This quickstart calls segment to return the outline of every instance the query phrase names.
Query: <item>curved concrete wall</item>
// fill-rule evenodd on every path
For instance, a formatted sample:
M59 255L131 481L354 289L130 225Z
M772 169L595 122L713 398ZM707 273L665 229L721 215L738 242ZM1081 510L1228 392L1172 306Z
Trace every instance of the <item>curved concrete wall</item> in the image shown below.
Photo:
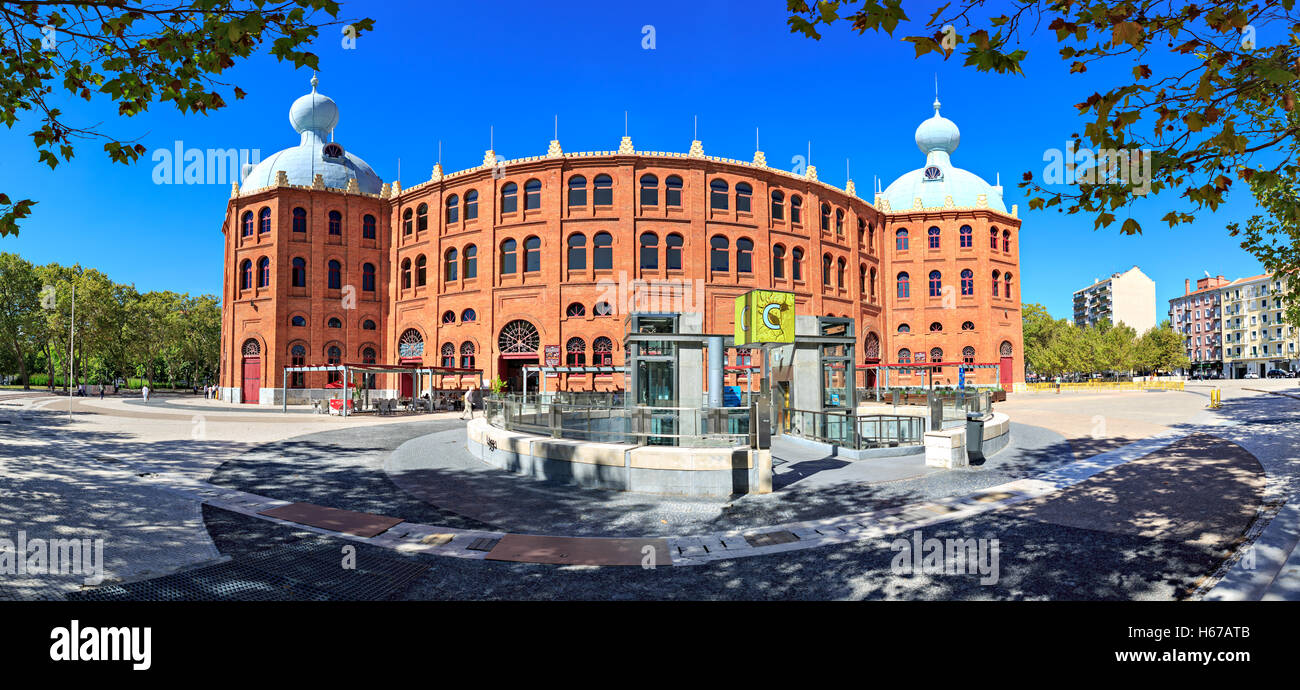
M771 491L771 451L753 450L744 446L721 448L685 448L603 443L551 438L503 430L492 426L482 419L475 419L468 424L467 448L475 457L492 466L541 479L563 481L582 486L647 493L695 496L724 496L747 493L767 493Z

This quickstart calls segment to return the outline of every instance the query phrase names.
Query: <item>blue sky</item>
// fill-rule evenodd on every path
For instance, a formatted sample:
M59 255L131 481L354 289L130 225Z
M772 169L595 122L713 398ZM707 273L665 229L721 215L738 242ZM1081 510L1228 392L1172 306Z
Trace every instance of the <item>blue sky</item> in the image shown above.
M1247 218L1255 207L1243 189L1215 214L1201 213L1194 225L1168 230L1157 219L1183 204L1171 194L1146 200L1134 213L1146 230L1141 237L1120 236L1118 226L1094 232L1091 218L1028 210L1018 182L1026 170L1042 173L1044 150L1059 147L1079 128L1073 105L1095 90L1101 73L1069 77L1047 34L1032 40L1025 77L982 74L932 55L914 60L911 44L837 27L818 42L788 33L783 2L530 3L362 2L345 2L345 16L372 16L377 26L346 51L335 29L327 29L313 50L321 56L320 90L340 104L337 140L370 163L386 182L396 178L399 157L404 185L427 179L441 139L443 167L450 171L478 165L495 127L495 149L504 157L544 154L557 114L560 139L566 151L615 149L623 132L625 110L637 149L686 151L696 115L706 154L750 159L758 126L769 165L785 167L809 145L821 179L842 187L847 158L860 193L868 199L874 175L885 183L924 162L912 139L917 124L930 115L937 73L944 115L959 125L963 140L952 161L992 182L1000 172L1008 205L1020 204L1023 300L1044 303L1055 317L1069 317L1071 293L1096 279L1137 264L1157 282L1158 313L1203 271L1234 278L1260 273L1260 265L1223 231L1226 223ZM52 172L38 162L27 134L36 125L22 121L12 130L0 130L7 165L0 169L0 189L14 198L35 197L40 203L17 237L0 238L0 251L16 252L36 262L82 263L139 288L220 293L223 222L228 185L155 185L149 160L131 167L109 163L96 142L81 143L77 158ZM262 55L224 75L250 95L216 114L183 116L163 105L131 120L117 119L113 103L65 101L70 123L97 124L121 137L138 139L151 151L184 142L186 148L259 148L263 157L297 142L286 116L291 101L309 90L310 73ZM933 3L905 3L915 18L925 19ZM642 49L644 25L654 26L655 49Z

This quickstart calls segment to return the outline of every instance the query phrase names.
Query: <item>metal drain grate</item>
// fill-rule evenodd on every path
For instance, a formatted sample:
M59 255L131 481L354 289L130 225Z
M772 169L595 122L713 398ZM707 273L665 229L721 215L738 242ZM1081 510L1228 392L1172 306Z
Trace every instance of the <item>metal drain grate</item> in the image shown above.
M473 540L466 548L467 550L484 551L491 551L499 543L500 539L481 537Z
M344 569L342 544L308 542L269 549L224 563L144 581L102 587L69 594L68 599L76 601L182 601L361 600L372 601L393 599L428 570L429 566L410 560L371 556L369 551L357 550L354 569Z
M759 547L790 543L798 541L799 537L793 533L788 531L778 531L751 536L747 536L743 539L752 547Z

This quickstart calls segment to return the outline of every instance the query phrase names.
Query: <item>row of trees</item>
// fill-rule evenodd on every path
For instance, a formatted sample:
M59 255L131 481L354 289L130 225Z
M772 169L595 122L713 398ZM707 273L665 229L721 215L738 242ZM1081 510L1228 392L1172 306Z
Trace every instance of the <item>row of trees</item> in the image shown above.
M191 296L168 291L139 293L134 286L115 283L98 270L56 264L37 267L14 253L0 253L0 372L16 373L25 388L30 387L32 373L44 371L51 386L56 375L67 375L75 287L75 336L71 353L75 382L104 383L133 376L148 380L206 382L216 378L220 345L220 302L212 295Z
M1025 356L1026 368L1038 376L1054 377L1059 375L1115 372L1144 375L1187 367L1190 363L1184 351L1182 336L1175 332L1166 321L1139 336L1134 329L1124 324L1112 325L1107 321L1084 329L1065 319L1053 319L1041 304L1025 304L1023 310Z

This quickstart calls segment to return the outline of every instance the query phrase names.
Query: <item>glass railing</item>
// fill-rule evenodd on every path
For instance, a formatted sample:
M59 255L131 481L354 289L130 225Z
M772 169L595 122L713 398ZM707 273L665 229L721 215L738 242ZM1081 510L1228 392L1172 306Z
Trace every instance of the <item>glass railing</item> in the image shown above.
M795 410L787 410L788 427L785 431L793 435L841 447L860 450L904 446L922 445L926 420L922 417L903 415L855 415L838 412Z
M598 404L575 404L550 400L544 395L485 398L485 416L490 425L510 431L597 443L702 447L732 447L749 444L751 416L749 407L697 408L651 406L614 406L603 400Z

